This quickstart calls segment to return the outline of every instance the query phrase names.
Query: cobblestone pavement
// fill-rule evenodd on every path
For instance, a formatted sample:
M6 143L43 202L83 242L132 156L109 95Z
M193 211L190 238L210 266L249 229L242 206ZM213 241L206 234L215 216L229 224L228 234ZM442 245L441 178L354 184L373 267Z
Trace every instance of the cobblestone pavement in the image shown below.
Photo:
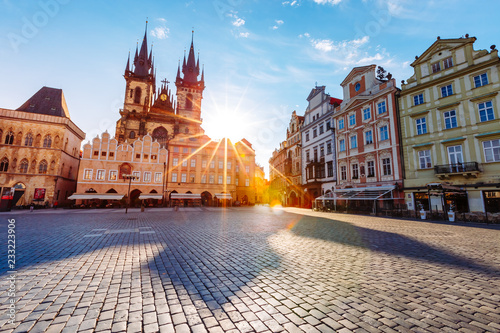
M143 213L132 208L126 216L122 210L72 210L19 211L0 214L1 259L0 284L0 331L8 332L327 332L500 332L500 226L425 222L316 212L298 209L273 210L268 207L223 209L216 208L150 209ZM7 218L16 220L16 317L14 323L9 323L9 276L7 269Z

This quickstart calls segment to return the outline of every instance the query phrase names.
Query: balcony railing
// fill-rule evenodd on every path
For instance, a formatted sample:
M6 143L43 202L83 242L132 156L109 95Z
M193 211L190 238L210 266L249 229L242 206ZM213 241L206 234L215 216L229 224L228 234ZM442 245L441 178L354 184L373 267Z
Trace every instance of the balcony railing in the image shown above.
M442 179L448 178L452 175L461 175L467 178L473 177L477 178L478 174L481 172L479 163L475 162L463 162L465 163L460 163L441 165L436 165L434 168L436 176Z

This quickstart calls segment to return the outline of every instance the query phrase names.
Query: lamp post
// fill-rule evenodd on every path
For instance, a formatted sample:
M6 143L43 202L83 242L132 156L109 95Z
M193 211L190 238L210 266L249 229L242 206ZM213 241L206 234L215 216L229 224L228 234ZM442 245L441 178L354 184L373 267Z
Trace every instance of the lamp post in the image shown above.
M162 205L164 208L165 204L165 191L166 173L166 162L163 163L164 167L163 179L162 194ZM167 161L168 159L168 154L167 156Z
M129 180L128 193L127 197L126 214L128 213L128 210L130 202L130 193L131 181L136 179L139 178L133 175L128 174L126 175L122 175L123 179L127 179Z
M164 162L164 176L165 174L164 186L162 195L164 199L165 192L168 192L167 187L168 189L168 176L169 164L170 156L169 143L177 134L174 129L174 133L172 135L166 134L165 148L167 151L167 160L165 164ZM163 202L163 206L165 206L164 204ZM170 200L169 203L170 205Z

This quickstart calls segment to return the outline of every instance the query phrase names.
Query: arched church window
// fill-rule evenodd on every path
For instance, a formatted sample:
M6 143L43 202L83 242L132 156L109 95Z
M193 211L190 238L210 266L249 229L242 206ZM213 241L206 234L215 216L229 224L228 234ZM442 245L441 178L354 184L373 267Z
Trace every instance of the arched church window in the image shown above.
M8 170L9 165L9 161L5 156L0 162L0 172L7 172Z
M14 140L14 133L11 131L9 131L6 135L4 144L9 144L9 145L13 144Z
M28 133L25 138L25 142L24 145L27 146L32 146L33 144L33 137L32 133Z
M27 160L25 159L23 159L20 163L20 173L27 173L29 164Z
M129 134L129 138L132 139L136 138L134 137L136 136L134 131L131 131Z
M141 94L142 92L140 87L136 87L135 90L134 103L139 104L141 103Z
M51 135L47 135L47 137L46 135L43 141L43 147L46 148L50 148L52 145L52 140Z
M193 107L193 95L189 93L186 96L186 109L192 109Z
M45 174L47 173L48 165L47 161L46 160L42 160L39 165L39 174Z
M130 90L130 98L133 98L133 91L135 90L131 89Z
M159 143L161 147L166 147L167 142L168 132L163 126L161 126L154 129L152 135L153 140L155 140Z

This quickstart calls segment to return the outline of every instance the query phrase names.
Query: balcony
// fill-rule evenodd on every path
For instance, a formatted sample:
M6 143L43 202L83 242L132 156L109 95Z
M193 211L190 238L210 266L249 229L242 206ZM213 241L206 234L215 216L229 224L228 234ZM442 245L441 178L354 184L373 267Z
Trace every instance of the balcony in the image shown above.
M482 172L479 167L479 163L475 162L464 162L466 163L461 163L442 165L436 165L434 168L436 176L440 179L448 179L454 175L461 175L467 179L472 177L477 178L479 173Z

